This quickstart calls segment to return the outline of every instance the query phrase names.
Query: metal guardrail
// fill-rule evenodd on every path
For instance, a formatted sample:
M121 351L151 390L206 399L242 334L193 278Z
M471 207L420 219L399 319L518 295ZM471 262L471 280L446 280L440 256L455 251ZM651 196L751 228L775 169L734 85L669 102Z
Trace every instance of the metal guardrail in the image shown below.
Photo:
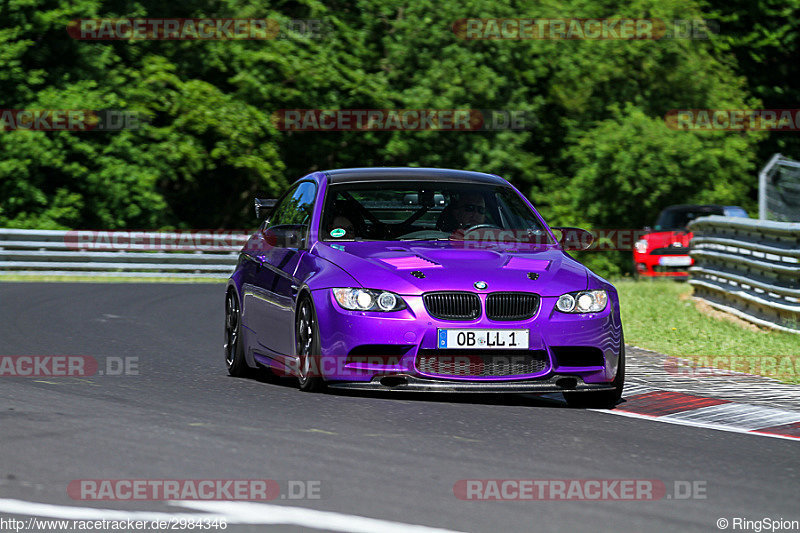
M179 277L183 278L202 277L226 278L232 273L238 258L238 253L250 235L233 232L212 232L180 231L174 232L98 231L72 231L0 229L0 275L48 275L134 277Z
M694 287L695 296L718 308L760 325L800 334L800 223L787 223L718 216L697 218L688 225L694 235L690 243L690 254L696 262L690 269L689 283Z

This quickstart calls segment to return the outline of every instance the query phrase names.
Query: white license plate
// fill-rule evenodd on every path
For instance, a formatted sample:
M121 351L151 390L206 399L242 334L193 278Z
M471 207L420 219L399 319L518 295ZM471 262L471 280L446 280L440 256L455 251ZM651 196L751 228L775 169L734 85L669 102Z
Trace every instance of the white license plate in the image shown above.
M663 266L691 266L691 258L688 256L664 256L659 258L659 264Z
M487 349L529 349L529 330L521 329L438 329L438 339L437 344L438 348L464 348Z

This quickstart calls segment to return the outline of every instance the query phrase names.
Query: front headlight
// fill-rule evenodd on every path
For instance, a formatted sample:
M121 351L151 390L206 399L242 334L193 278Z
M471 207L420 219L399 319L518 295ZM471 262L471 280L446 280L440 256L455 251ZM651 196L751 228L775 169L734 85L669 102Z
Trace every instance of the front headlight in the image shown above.
M634 247L635 251L638 253L642 254L646 253L648 246L648 241L644 239L640 239L635 242Z
M372 289L352 288L333 288L333 294L338 304L343 308L348 310L363 311L378 311L385 312L403 310L406 306L402 298L392 292Z
M608 296L605 290L591 290L589 291L581 291L569 293L560 296L556 304L556 308L560 311L566 313L592 313L604 311L608 301Z

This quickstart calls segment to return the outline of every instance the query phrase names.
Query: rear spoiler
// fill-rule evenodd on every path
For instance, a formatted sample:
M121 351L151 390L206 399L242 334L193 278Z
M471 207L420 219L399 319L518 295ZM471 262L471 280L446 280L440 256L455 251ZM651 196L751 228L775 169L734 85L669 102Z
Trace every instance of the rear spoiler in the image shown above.
M276 205L277 201L276 199L271 199L255 198L254 203L256 217L260 219L262 216L268 212Z

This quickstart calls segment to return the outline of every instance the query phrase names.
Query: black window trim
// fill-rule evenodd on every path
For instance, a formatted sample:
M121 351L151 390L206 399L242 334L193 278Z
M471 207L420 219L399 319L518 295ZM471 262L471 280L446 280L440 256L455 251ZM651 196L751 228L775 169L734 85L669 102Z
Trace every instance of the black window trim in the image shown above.
M319 190L319 186L315 179L302 179L292 184L276 201L275 205L265 219L258 231L263 234L269 227L269 223L273 215L283 200L289 196L304 183L311 183L314 187L314 200L311 206L316 206L316 204L319 200L318 196ZM304 246L296 249L300 250L310 250L309 243L312 220L310 220L306 227L304 242ZM314 210L312 207L312 213L311 217L313 220L313 214Z

